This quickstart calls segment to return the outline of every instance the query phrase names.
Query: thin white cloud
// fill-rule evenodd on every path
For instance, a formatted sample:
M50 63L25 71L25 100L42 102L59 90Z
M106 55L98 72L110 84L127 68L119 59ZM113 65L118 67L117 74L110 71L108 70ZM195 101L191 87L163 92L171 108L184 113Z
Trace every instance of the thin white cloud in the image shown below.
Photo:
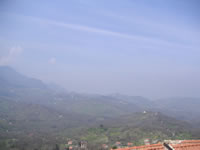
M42 18L30 16L26 16L17 14L11 14L22 19L33 21L33 22L45 25L50 25L58 27L62 27L67 29L78 30L84 32L94 33L96 34L110 36L117 38L120 38L132 40L135 42L141 42L145 43L162 45L167 46L176 46L180 47L181 45L180 43L180 45L176 43L170 42L166 40L160 38L141 36L142 35L129 34L121 32L113 31L100 28L99 28L88 26L77 24L68 23L64 22L58 21Z
M176 26L173 22L173 24L168 21L164 20L160 21L153 20L149 18L144 18L143 16L139 16L131 14L133 16L125 16L118 14L113 13L108 11L109 12L101 12L103 15L109 17L121 20L122 21L128 23L135 24L135 25L144 27L148 30L151 30L151 32L163 34L161 35L165 36L176 37L176 38L184 41L184 40L188 42L188 41L192 41L194 43L198 43L198 45L200 41L199 38L200 32L194 28L189 28L183 24L176 22ZM133 19L134 18L136 19Z
M153 45L154 47L157 46L169 47L184 48L191 48L193 45L182 43L184 42L177 43L177 41L170 41L167 39L159 37L150 37L137 34L131 34L115 31L99 28L84 25L68 23L65 22L48 19L30 16L27 16L19 14L15 14L7 13L7 15L11 15L17 17L21 19L28 20L38 24L49 25L51 25L57 27L61 27L66 29L77 30L84 32L92 33L100 35L110 36L116 38L120 38L124 39L131 40L136 43L140 43L143 45L149 45L147 46ZM163 31L163 27L162 25L150 22L150 26L160 30L162 29L163 34L165 35L170 34L166 31L167 32ZM147 22L144 21L144 19L140 19L139 24L147 24ZM127 17L121 16L120 18L125 20L129 18ZM194 35L192 31L191 33L184 33L190 35ZM170 28L171 32L172 31L176 30L174 28ZM176 36L178 35L173 35L173 37ZM148 26L149 26L149 22L148 22ZM180 38L180 36L177 37ZM183 32L182 30L181 33Z
M98 28L87 26L77 24L73 24L56 21L43 19L40 19L40 22L60 27L63 27L69 29L77 30L87 32L98 34L109 36L111 36L119 38L128 39L136 41L151 42L156 43L158 42L162 44L169 44L169 42L162 40L154 38L150 38L142 36L136 35L132 35L124 33L114 31Z
M49 59L49 63L51 64L55 64L56 62L56 58L53 57Z
M22 53L23 49L21 46L14 46L10 48L7 54L7 55L0 57L0 65L9 65L14 62L17 58Z

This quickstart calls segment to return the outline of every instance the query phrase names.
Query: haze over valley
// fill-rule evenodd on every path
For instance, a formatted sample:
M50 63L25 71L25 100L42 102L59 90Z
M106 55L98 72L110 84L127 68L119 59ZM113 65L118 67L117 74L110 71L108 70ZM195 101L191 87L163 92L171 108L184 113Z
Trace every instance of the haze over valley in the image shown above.
M125 143L134 140L136 145L142 144L144 138L149 138L152 140L181 139L189 138L190 139L199 138L200 113L199 109L200 99L196 98L165 98L158 100L153 100L140 96L131 96L119 94L102 95L96 94L86 94L66 91L62 88L46 84L40 80L25 76L19 73L12 68L7 66L0 66L0 82L1 86L0 91L0 119L0 133L2 141L6 139L11 142L11 147L14 146L19 145L19 147L23 147L25 143L30 143L26 146L26 149L46 147L53 148L56 144L63 145L67 140L71 139L79 141L88 141L91 147L101 147L100 145L105 143L111 146L115 143L114 142L119 140ZM17 141L12 142L13 138ZM42 142L38 142L42 139Z
M159 150L164 147L171 150L174 144L187 144L195 149L199 149L194 146L200 146L200 98L200 15L200 0L59 0L55 1L49 0L0 0L0 150L111 150L115 149L122 150L134 149L141 150L141 147L153 150Z

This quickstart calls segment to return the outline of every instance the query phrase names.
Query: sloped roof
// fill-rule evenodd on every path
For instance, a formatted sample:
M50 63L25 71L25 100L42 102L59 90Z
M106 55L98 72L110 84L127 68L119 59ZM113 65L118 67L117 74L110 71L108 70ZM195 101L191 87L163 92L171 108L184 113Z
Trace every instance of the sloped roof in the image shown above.
M169 146L173 148L175 150L200 150L200 140L182 140L184 141L180 141L176 143L172 143L174 142L170 143L169 142Z
M145 145L141 146L137 146L126 148L122 148L116 150L165 150L165 146L164 148L163 144L159 143L160 144Z
M200 140L167 140L169 141L165 141L162 145L162 143L157 144L153 144L149 145L138 146L123 148L115 149L118 150L171 150L169 149L176 150L200 150Z

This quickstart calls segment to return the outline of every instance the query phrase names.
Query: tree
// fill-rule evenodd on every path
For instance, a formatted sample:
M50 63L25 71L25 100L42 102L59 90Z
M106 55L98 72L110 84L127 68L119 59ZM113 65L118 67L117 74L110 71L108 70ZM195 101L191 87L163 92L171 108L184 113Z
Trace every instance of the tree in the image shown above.
M60 145L56 144L54 149L52 150L60 150L59 146Z
M102 124L100 124L100 128L104 128L104 125Z
M112 149L117 149L117 146L113 146Z

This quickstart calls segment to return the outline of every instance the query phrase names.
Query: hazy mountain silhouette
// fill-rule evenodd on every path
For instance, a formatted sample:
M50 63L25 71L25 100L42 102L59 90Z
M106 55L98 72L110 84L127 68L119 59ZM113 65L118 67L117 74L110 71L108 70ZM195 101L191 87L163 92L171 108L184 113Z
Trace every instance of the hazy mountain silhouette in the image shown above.
M72 113L90 116L100 118L112 117L130 114L134 112L153 111L157 111L162 112L167 115L173 117L180 119L189 121L192 123L199 124L200 112L199 108L200 104L200 98L167 98L154 101L148 99L140 96L130 96L119 94L104 95L92 94L84 94L73 92L68 92L56 85L52 84L48 85L37 79L27 77L19 73L12 68L7 66L0 66L0 97L5 97L8 99L15 101L19 101L28 103L41 104L54 110L61 112L68 113Z

